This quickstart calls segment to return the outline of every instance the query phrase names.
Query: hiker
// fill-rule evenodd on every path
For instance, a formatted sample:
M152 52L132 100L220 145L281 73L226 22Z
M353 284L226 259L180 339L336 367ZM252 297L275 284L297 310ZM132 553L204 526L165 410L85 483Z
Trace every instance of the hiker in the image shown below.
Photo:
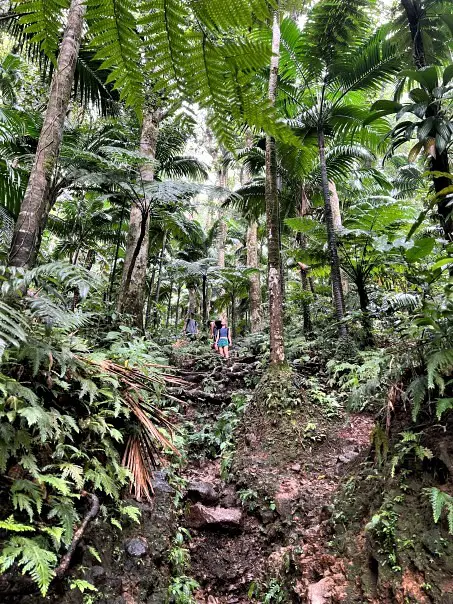
M194 317L194 313L192 311L186 320L184 328L184 331L186 335L190 340L194 340L196 335L198 334L198 324Z
M217 333L216 343L220 352L221 356L228 360L229 357L229 348L232 344L231 333L230 329L229 329L225 320L221 321L221 326Z
M219 349L217 343L217 338L218 332L222 326L222 321L220 320L216 320L215 322L214 320L214 325L212 334L213 336L213 347L218 353Z

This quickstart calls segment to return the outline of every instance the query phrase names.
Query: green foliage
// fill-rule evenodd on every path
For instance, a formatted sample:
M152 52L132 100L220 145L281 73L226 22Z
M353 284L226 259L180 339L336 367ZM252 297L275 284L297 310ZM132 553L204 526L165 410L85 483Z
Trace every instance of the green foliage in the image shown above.
M366 525L365 530L372 534L379 544L379 552L385 556L385 560L390 566L393 571L397 572L401 570L399 563L397 551L398 545L397 531L399 515L395 510L393 501L387 501L372 518L370 522Z
M395 446L395 454L391 461L391 476L394 477L397 467L405 462L408 457L414 459L422 461L425 459L432 459L433 455L432 451L428 448L420 444L422 436L421 434L415 434L409 431L401 433L401 437Z
M270 578L269 580L261 584L254 582L252 582L248 591L248 597L260 602L268 604L282 604L289 601L287 593L281 582L276 578Z
M2 572L8 571L15 563L20 567L23 574L28 573L37 584L44 597L54 576L53 569L57 561L56 555L50 551L37 540L24 537L12 537L5 545L0 556L0 567Z
M425 493L429 498L431 503L433 515L433 519L436 524L438 523L444 510L447 512L448 529L450 534L453 535L453 497L435 487L429 489L425 489Z

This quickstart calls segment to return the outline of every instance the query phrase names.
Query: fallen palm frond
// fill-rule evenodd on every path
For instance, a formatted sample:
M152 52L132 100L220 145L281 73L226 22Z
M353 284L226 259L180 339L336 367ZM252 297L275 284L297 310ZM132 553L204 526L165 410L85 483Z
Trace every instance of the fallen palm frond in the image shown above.
M122 400L138 423L137 432L129 437L126 446L122 461L123 466L129 470L132 476L130 491L137 500L150 500L153 493L152 481L153 477L153 470L158 464L160 447L170 450L177 455L181 455L171 441L174 427L161 410L144 395L147 393L156 396L155 384L162 386L171 385L180 387L187 384L185 380L169 374L157 373L146 375L137 369L120 365L108 359L79 358L80 360L99 367L103 372L115 378L119 383ZM162 431L168 432L169 438ZM167 396L165 390L161 394Z

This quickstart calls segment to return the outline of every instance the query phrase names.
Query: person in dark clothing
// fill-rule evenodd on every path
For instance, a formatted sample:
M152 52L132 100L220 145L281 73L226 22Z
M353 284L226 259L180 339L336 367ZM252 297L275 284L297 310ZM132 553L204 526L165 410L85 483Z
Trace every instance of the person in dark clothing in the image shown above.
M190 338L188 339L195 339L195 338L198 333L198 324L194 317L194 313L192 311L186 320L185 324L184 329L185 334Z

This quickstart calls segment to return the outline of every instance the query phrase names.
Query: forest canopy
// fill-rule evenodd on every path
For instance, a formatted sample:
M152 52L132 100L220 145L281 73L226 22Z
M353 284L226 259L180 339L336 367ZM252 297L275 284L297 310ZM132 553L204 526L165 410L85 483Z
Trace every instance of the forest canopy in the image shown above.
M363 484L379 480L379 495L352 515L367 533L372 588L355 599L325 599L321 602L409 601L398 577L414 571L425 602L441 602L443 576L410 558L399 517L428 508L430 527L448 550L453 532L453 440L453 3L445 0L1 0L0 7L0 486L2 493L0 528L0 599L25 603L29 594L65 603L62 594L75 590L85 602L102 601L96 582L83 572L88 554L101 565L101 556L87 536L93 524L119 532L143 521L143 507L157 499L156 475L162 473L176 496L170 507L180 520L167 545L167 584L159 602L204 602L208 592L227 598L221 587L202 586L189 574L189 533L182 518L195 457L218 460L222 482L235 482L242 507L255 516L260 496L267 510L283 518L275 493L240 483L241 458L267 421L287 455L297 445L288 473L309 450L333 441L341 422L372 426L360 446L369 450L352 479L357 499ZM257 574L237 582L235 594L253 602L315 601L309 580ZM349 524L331 509L332 534ZM295 545L278 529L269 544ZM410 544L417 553L426 539L419 533ZM279 431L285 417L298 436ZM375 564L391 573L379 580ZM403 483L409 475L418 487Z

